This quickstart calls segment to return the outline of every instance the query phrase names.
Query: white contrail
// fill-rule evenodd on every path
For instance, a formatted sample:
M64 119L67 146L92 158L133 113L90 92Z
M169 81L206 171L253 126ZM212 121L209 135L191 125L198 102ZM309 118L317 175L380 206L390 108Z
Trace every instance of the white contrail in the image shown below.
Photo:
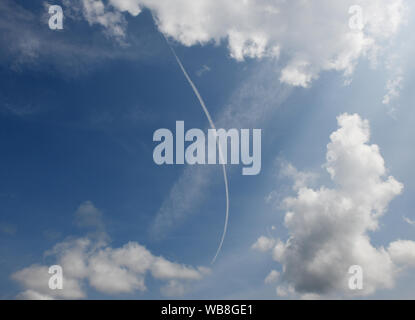
M226 201L226 208L224 228L222 236L218 248L214 257L211 262L212 265L216 260L220 252L226 235L228 223L229 213L229 192L227 174L226 170L226 166L223 160L223 156L222 151L219 145L219 154L221 161L224 180L225 185ZM166 37L162 34L174 56L183 73L198 99L207 118L212 129L216 130L216 128L208 110L198 90L191 79L184 67L173 48L169 43Z

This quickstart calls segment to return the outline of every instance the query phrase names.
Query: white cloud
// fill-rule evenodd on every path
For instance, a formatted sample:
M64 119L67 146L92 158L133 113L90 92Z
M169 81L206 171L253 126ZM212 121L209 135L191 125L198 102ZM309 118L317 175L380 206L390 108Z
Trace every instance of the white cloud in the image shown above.
M252 248L260 251L265 252L271 250L275 245L275 240L264 236L262 236L258 238L258 239L252 246Z
M205 65L203 65L196 73L197 76L200 77L204 74L204 73L212 71L211 70L211 68L209 66Z
M109 11L101 0L82 0L83 9L83 13L85 18L90 25L98 24L103 26L109 35L119 39L125 37L125 29L126 23L125 19L122 14L118 11Z
M164 296L171 297L176 297L183 296L186 292L187 290L183 283L179 282L175 280L170 280L167 285L161 288L161 291Z
M274 270L272 270L265 279L264 281L266 284L270 284L276 282L278 279L280 275L280 273L278 271Z
M114 259L114 251L119 250L125 250L126 248L112 250L112 249L101 250L90 258L89 263L90 272L89 277L89 282L92 287L101 292L111 294L126 293L130 293L137 290L140 291L145 291L146 287L144 281L143 273L137 273L132 270L127 268L125 265ZM126 261L127 265L130 262ZM137 262L141 264L141 261Z
M287 287L283 286L277 286L276 291L277 296L282 297L284 297L283 298L294 294L295 293L293 287L291 286Z
M122 12L127 11L136 17L145 7L152 11L160 31L186 46L226 40L231 57L239 61L249 58L262 58L267 57L276 58L283 57L284 66L279 80L290 85L307 87L322 71L329 70L341 71L347 76L351 75L359 58L363 56L375 56L383 44L384 40L393 36L397 31L404 20L405 12L404 0L389 1L385 0L348 0L334 1L328 0L312 1L294 0L290 1L248 0L240 2L231 0L224 1L220 0L110 0L111 5ZM349 9L353 4L362 6L364 28L360 31L349 29Z
M382 104L391 106L389 112L393 114L397 108L396 106L399 101L400 94L404 87L405 83L405 70L407 69L408 61L408 41L407 41L401 37L396 37L393 41L392 45L387 48L383 54L385 58L384 64L387 75L387 79L385 87L386 91L385 95L383 97ZM406 19L403 23L407 24ZM406 32L402 34L406 34L407 30Z
M17 298L20 300L53 300L53 298L51 296L43 295L35 291L31 290L26 290L18 295Z
M173 263L161 257L158 257L153 260L151 267L151 271L153 276L158 279L174 279L193 280L197 280L201 279L203 275L208 271L204 268L192 269L194 268L189 268L185 266Z
M116 8L121 11L127 11L134 16L139 15L137 14L141 13L141 9L137 2L136 1L122 0L110 0L111 4Z
M369 144L370 132L368 121L362 119L357 115L344 114L338 117L339 129L330 136L330 142L327 147L327 161L325 165L334 185L333 189L322 186L317 189L308 188L301 180L295 197L285 198L284 203L287 210L285 217L285 226L289 229L290 238L284 242L277 240L272 253L274 259L282 264L281 282L286 285L279 286L279 295L287 294L289 286L293 288L295 293L307 296L312 293L313 297L335 294L370 294L379 288L388 288L392 287L401 267L414 265L415 241L398 241L391 243L387 249L380 247L376 248L371 244L369 233L378 229L379 218L384 214L391 200L402 192L403 185L391 176L386 176L387 171L378 146ZM353 265L361 265L364 273L364 287L362 291L351 291L348 287L348 268Z
M387 249L391 256L393 261L399 265L405 267L415 267L415 242L406 240L400 240L392 242Z
M398 73L394 78L388 80L386 86L387 93L385 95L383 99L382 103L386 105L390 104L392 100L399 97L400 96L400 92L402 88L404 79L402 75L402 73Z
M415 225L415 221L412 220L406 217L403 217L403 220L407 223L411 225Z
M49 289L48 285L51 274L48 273L49 268L47 266L33 265L18 271L12 275L12 279L18 281L22 287L26 289L25 291L21 293L18 297L26 299L77 299L84 298L85 294L79 282L75 279L64 276L63 281L64 285L62 290L53 290Z
M100 237L89 237L70 239L57 244L44 254L48 257L52 257L56 260L56 264L62 266L64 278L62 290L52 290L47 286L51 276L48 272L48 266L33 265L13 273L12 278L20 283L24 290L18 297L24 299L74 299L85 298L87 285L102 293L111 294L130 293L147 290L144 279L150 274L156 279L168 282L169 290L162 288L162 292L166 291L172 294L174 287L185 287L190 281L201 280L210 270L202 267L195 268L169 261L160 256L155 256L143 246L135 242L130 242L119 248L113 248ZM77 217L80 212L94 213L94 217L101 216L91 202L84 202L77 211ZM101 226L100 219L93 222Z
M281 172L282 175L288 177L292 178L294 182L293 188L294 190L298 190L308 185L316 180L317 176L315 173L311 172L306 172L298 171L292 164L288 163L282 163Z

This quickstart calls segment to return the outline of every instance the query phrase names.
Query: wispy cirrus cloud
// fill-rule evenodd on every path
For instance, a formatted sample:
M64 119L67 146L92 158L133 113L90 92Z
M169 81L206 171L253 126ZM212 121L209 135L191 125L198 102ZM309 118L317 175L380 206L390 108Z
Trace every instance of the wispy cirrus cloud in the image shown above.
M258 127L265 128L273 125L269 121L270 115L277 111L279 107L291 93L291 87L280 84L278 80L269 70L277 67L271 62L265 62L256 68L255 72L249 73L236 90L230 96L226 105L214 118L214 122L217 128L241 128ZM153 237L160 240L173 230L178 227L191 216L199 213L199 209L209 196L210 192L210 186L217 180L213 177L220 178L220 167L212 165L205 167L186 166L178 179L174 182L156 214L150 230ZM232 174L232 166L227 169Z
M129 37L129 45L125 46L122 40L122 31L114 25L117 20L113 15L105 15L106 11L102 14L100 10L106 10L94 1L85 1L85 7L81 1L63 1L64 19L64 30L50 30L48 26L49 15L47 9L49 4L45 3L46 8L42 8L39 14L27 9L15 1L3 0L0 4L0 63L17 72L23 71L27 69L45 72L58 72L66 77L71 78L84 74L105 62L117 59L130 60L147 59L154 54L155 47L150 44L143 32L138 31ZM95 30L87 25L93 26L97 23L109 26L104 33L107 37L102 36L102 30ZM125 20L119 11L113 14L120 19L120 23ZM137 43L139 43L140 50L137 50ZM85 27L90 31L85 33ZM112 39L119 39L115 43Z

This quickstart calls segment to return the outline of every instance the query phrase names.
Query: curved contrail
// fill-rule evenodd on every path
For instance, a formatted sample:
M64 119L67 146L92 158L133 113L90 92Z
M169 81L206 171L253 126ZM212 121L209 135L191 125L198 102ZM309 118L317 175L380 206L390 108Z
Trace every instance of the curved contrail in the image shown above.
M167 39L161 31L161 33L173 54L176 60L188 82L192 88L195 94L199 101L212 129L216 130L216 128L208 110L198 90L191 79L184 67L173 48L169 43ZM226 198L226 208L224 228L220 243L217 250L215 255L210 264L214 264L220 252L226 235L228 223L229 213L229 192L227 174L226 170L226 166L223 160L223 156L221 148L219 146L219 154L222 164L222 168L225 186Z

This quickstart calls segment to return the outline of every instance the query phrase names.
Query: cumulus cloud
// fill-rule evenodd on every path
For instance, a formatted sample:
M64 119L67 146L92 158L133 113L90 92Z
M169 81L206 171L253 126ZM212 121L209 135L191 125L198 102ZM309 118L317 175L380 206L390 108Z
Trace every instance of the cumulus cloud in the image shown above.
M406 79L405 70L407 69L408 61L405 53L407 49L406 48L407 41L402 40L398 41L394 40L393 46L390 46L385 54L386 59L384 63L387 76L387 80L385 86L386 93L384 94L382 102L385 105L389 106L389 110L393 117L398 105L400 95L405 85Z
M296 86L308 87L324 71L333 70L341 72L349 79L360 57L367 57L373 61L406 21L407 0L341 0L337 1L323 0L316 1L252 0L247 1L198 0L62 0L66 25L70 20L77 21L84 19L91 26L100 25L107 36L116 39L123 49L135 42L127 32L127 23L126 14L137 16L145 9L149 9L153 15L160 32L186 46L210 43L223 43L227 45L231 57L237 60L271 58L279 61L279 67L275 70L281 82ZM80 59L90 62L106 58L117 57L131 59L133 53L137 56L137 50L122 50L115 48L92 48L90 41L79 43L79 36L69 37L68 28L65 27L66 37L45 31L48 17L47 13L40 24L35 15L9 0L5 0L0 6L4 14L0 29L0 40L9 45L2 49L13 56L15 69L24 64L33 64L46 54L49 61L54 61L56 55L63 64L73 64ZM353 5L358 5L362 8L363 28L356 30L349 27L350 14L348 9ZM388 93L384 99L385 104L395 97L403 81L397 76L387 84ZM71 58L75 54L77 59Z
M42 300L57 299L77 299L84 298L85 294L81 287L81 284L75 279L68 277L64 277L63 281L64 285L64 290L51 290L48 285L51 274L48 273L49 269L47 266L37 265L33 265L18 271L12 275L12 279L13 279L20 283L25 290L17 296L18 298L27 299L38 299Z
M415 241L396 241L391 243L388 248L372 246L368 232L377 230L379 226L379 219L386 212L389 202L402 192L404 186L392 176L387 176L384 160L377 145L369 144L370 132L368 121L362 119L357 115L344 114L338 117L338 130L331 134L327 150L327 161L325 166L335 187L329 188L324 186L314 189L297 182L296 196L285 198L283 202L286 210L284 222L290 234L289 239L285 241L261 237L254 248L272 251L272 257L282 265L281 283L277 291L282 296L290 292L314 297L333 294L370 294L379 288L391 288L397 276L404 266L414 266ZM351 265L362 266L364 274L364 290L352 291L348 288L348 270ZM276 244L270 250L269 246L274 240Z
M415 267L415 242L406 240L400 240L392 242L387 249L391 256L393 261L399 265L405 267Z
M203 267L195 268L170 261L160 256L156 256L143 246L136 242L130 242L119 248L112 247L100 237L91 236L85 237L71 238L57 244L45 253L46 257L53 258L56 264L61 266L63 271L63 290L51 290L48 285L51 276L48 272L49 268L44 265L32 265L16 272L11 276L25 289L16 297L22 299L78 299L87 297L87 287L92 288L99 292L106 294L116 294L140 292L147 290L145 279L149 274L155 279L168 282L161 288L162 293L168 293L171 297L176 291L180 296L190 281L201 280L210 270ZM82 204L76 213L78 220L81 213L89 217L93 216L94 225L101 227L102 223L94 219L101 216L101 212L89 201Z
M403 220L410 225L415 225L415 221L410 219L411 218L405 217L403 217Z
M203 189L206 189L209 184L209 180L206 178L208 175L207 170L211 173L213 169L209 167L193 166L188 166L172 187L169 193L163 201L155 217L151 230L152 237L159 240L165 236L170 229L180 224L189 214L197 212L197 206L203 202L205 194L203 193Z
M124 17L119 11L109 10L101 0L81 0L83 8L83 13L85 18L90 25L98 24L104 27L109 36L112 36L117 39L121 39L125 37L125 30L126 22Z
M274 239L263 236L262 236L258 238L258 239L252 246L252 248L260 251L265 252L271 250L275 245L275 241Z
M384 40L393 36L405 19L405 0L390 1L386 0L344 0L338 1L322 0L318 1L252 0L237 1L201 0L197 1L187 0L108 0L112 7L122 12L128 12L135 17L145 8L150 9L161 32L186 46L226 41L231 57L239 61L249 58L283 58L283 67L279 80L290 85L307 87L322 71L329 70L341 71L347 76L351 75L359 58L363 56L375 57ZM356 30L349 27L350 14L348 9L353 5L359 5L362 9L362 28Z
M52 297L47 295L43 295L35 291L31 290L26 290L18 295L17 298L20 300L53 300L53 298Z
M86 73L106 61L116 59L130 60L130 61L142 59L156 54L155 50L159 50L140 40L149 35L140 29L128 38L129 46L119 45L126 43L123 34L126 26L123 22L125 18L123 14L117 11L111 10L106 6L103 13L96 9L96 5L84 7L82 0L61 0L64 13L64 29L51 32L48 27L49 14L47 9L51 3L44 3L43 14L40 16L27 9L17 1L7 0L1 0L0 5L0 64L19 72L27 68L51 72L59 71L66 77L74 77ZM8 101L2 101L4 111L19 115L26 115L38 112L42 108L31 106L20 106ZM91 25L99 25L104 28L104 32L98 27L96 31L89 27L89 32L79 31L79 27L84 28L82 19ZM113 26L116 19L107 17L107 10L120 18L119 23ZM111 41L101 41L103 33ZM84 0L87 6L92 0ZM117 31L120 27L123 31ZM140 50L137 50L138 42ZM101 13L105 18L100 17ZM116 39L115 43L112 39Z
M275 125L271 120L273 115L278 112L278 108L287 98L293 90L292 86L281 85L273 73L268 71L276 68L276 62L268 60L258 64L253 72L249 72L240 85L231 95L227 104L219 114L215 117L214 122L218 128L248 128L252 127L271 128ZM219 167L211 166L207 167L199 166L186 166L182 174L172 186L169 193L163 201L155 217L151 232L154 237L160 239L190 216L198 213L201 206L208 196L212 182L223 178ZM232 174L233 168L229 167L227 173Z
M404 20L406 9L405 0L398 0L393 2L385 0L331 1L303 1L299 0L285 1L253 0L240 2L232 1L204 0L196 1L184 0L109 0L112 9L138 16L145 8L150 10L160 31L169 37L186 46L211 43L222 43L228 46L230 56L238 61L249 58L266 60L267 67L265 72L260 72L241 86L240 97L230 99L239 101L226 108L216 119L215 123L220 127L257 125L265 120L286 96L280 97L270 91L281 93L280 83L306 87L323 71L334 70L342 72L349 80L360 57L366 57L374 61L384 44L396 34ZM205 169L186 168L183 174L174 185L157 213L151 234L162 237L172 226L176 226L190 214L195 213L206 195L205 191L210 182ZM361 6L363 11L363 28L355 31L349 27L349 7L356 4ZM264 86L261 78L265 73L271 88Z

